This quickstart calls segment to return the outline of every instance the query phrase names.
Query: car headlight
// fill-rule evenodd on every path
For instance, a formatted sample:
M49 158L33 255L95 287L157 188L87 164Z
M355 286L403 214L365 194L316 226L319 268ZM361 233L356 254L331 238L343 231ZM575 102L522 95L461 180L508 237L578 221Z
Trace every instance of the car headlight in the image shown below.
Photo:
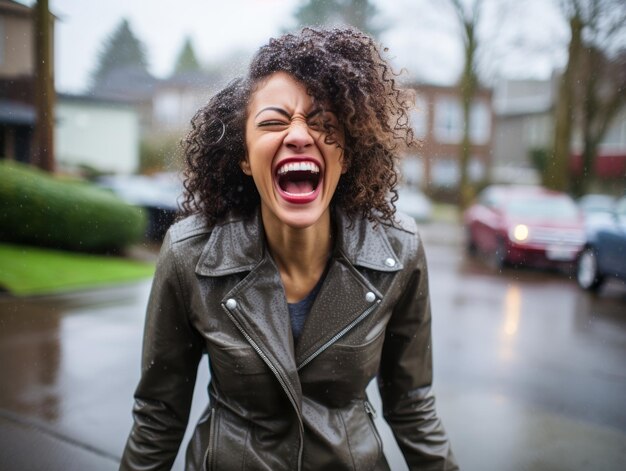
M529 227L524 224L517 224L510 232L510 237L512 241L517 242L524 242L528 240L529 236Z

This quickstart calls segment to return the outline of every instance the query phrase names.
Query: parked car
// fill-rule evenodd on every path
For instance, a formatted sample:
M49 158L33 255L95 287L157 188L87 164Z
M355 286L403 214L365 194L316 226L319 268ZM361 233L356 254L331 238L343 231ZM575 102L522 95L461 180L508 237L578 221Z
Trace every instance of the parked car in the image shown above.
M98 178L96 184L108 189L128 203L145 209L148 215L148 225L146 231L146 238L153 240L162 240L168 228L174 221L179 210L178 199L183 191L182 183L177 173L163 173L151 176L139 175L111 175Z
M427 196L417 189L411 187L403 186L398 188L398 199L395 204L398 211L400 211L412 217L418 221L423 222L430 220L432 216L432 204Z
M587 225L587 241L578 260L577 273L577 280L579 285L586 290L597 291L608 278L612 277L626 281L626 196L618 200L609 217L595 218L589 221Z
M579 198L577 201L579 207L585 216L589 216L601 213L610 213L614 210L615 200L613 196L602 194L589 194Z
M476 203L465 212L463 217L468 251L473 254L479 252L488 256L498 268L506 264L563 267L574 267L578 256L584 245L585 240L584 223L582 215L574 200L566 194L549 190L538 186L494 185L482 191Z

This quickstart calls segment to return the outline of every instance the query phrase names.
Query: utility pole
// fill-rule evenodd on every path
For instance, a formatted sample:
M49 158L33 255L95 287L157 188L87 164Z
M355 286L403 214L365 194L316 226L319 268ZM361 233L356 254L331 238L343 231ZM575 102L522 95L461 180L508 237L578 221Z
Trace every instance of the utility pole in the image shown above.
M54 112L55 94L52 61L52 46L53 42L52 33L52 20L49 10L49 0L36 0L34 28L35 32L35 97L37 120L36 118L34 162L37 167L49 172L53 172L55 168L54 147Z

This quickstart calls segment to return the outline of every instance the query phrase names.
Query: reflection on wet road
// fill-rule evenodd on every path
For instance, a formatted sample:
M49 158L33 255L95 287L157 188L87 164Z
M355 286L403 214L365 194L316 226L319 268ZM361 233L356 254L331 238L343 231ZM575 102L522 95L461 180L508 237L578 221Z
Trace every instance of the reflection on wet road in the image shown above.
M619 469L626 460L626 370L626 287L617 283L608 286L598 298L580 290L573 281L563 274L526 270L505 269L501 274L479 262L466 259L460 250L450 247L431 246L429 251L434 318L434 349L439 407L464 469L516 469L548 470Z
M432 297L436 394L440 412L463 470L619 470L626 459L626 287L611 283L598 298L583 292L566 276L557 273L507 269L501 274L478 261L467 260L458 245L443 243L436 235L426 238ZM71 296L22 301L0 296L0 423L0 469L114 470L117 465L131 422L132 393L138 378L143 314L150 284L145 283ZM386 451L393 471L406 469L384 425L379 424L386 439ZM192 416L197 417L205 400L205 385L197 386ZM200 383L207 381L206 360L201 366ZM179 458L176 469L183 469Z

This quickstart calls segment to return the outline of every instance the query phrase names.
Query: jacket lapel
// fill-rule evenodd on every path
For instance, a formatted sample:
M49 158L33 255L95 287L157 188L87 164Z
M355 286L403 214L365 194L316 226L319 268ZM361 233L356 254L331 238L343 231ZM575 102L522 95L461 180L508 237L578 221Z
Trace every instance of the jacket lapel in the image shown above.
M372 224L363 220L356 221L352 224L339 210L335 214L336 236L336 245L328 272L305 323L301 336L295 350L297 369L302 368L319 353L346 334L375 308L383 296L363 274L357 270L355 266L386 272L397 272L402 266L392 248L381 226L374 228Z
M333 343L344 335L360 316L381 299L381 295L365 278L361 276L342 258L332 259L332 261L322 286L308 315L296 348L296 364L299 369L304 366L316 355L317 351Z
M375 228L366 220L351 221L338 210L334 215L336 241L328 272L306 321L298 345L294 345L286 299L278 270L266 249L259 211L252 219L229 219L214 228L196 266L196 274L214 277L249 272L224 298L222 304L237 325L278 370L274 372L280 381L286 381L292 394L301 397L301 389L297 369L304 366L328 346L343 336L380 303L383 296L356 267L391 273L400 270L402 266L381 225Z
M205 276L224 276L250 272L225 295L221 303L232 317L238 328L242 329L248 340L261 350L260 355L266 357L276 370L279 381L284 382L294 397L301 397L301 390L295 363L294 345L286 299L278 270L270 256L264 248L265 243L259 213L251 220L232 219L214 228L196 267L196 273Z

